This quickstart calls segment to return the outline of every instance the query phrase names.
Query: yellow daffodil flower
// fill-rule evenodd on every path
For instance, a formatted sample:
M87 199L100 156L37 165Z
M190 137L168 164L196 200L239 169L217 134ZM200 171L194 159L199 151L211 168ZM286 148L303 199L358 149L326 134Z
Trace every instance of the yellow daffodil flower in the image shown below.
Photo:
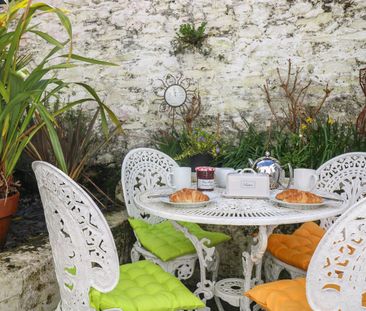
M314 119L313 121L313 118L309 117L306 118L306 123L310 124L313 123Z

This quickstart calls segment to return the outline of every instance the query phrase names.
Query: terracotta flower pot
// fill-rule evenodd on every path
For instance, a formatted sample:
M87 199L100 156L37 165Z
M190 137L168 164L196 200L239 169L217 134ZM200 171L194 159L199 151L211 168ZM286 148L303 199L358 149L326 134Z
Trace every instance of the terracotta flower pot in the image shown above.
M19 192L7 197L6 199L0 199L0 249L2 249L5 244L6 240L6 237L9 230L12 217L15 213L17 209L19 200Z

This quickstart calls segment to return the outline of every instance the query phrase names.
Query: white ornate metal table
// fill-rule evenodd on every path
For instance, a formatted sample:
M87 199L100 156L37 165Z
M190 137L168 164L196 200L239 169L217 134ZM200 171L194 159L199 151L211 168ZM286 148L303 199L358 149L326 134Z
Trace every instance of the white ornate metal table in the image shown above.
M230 287L236 287L236 291L247 291L253 286L261 282L261 268L262 258L266 250L268 237L278 225L300 223L332 217L342 213L345 207L338 202L311 209L296 209L277 206L269 200L265 199L229 199L221 196L222 189L215 189L218 198L205 207L189 208L173 207L162 202L158 195L165 195L172 190L167 188L161 188L157 190L142 192L135 197L135 202L138 207L153 215L172 220L173 225L180 230L191 240L197 251L200 267L201 279L197 286L196 295L203 295L204 300L213 299L215 291L219 291L225 296L225 285L228 296L230 296ZM206 278L206 267L213 262L214 248L210 248L205 245L205 239L199 240L176 221L192 222L202 224L246 226L259 226L258 236L254 237L250 248L242 254L244 280L241 284L237 282L241 279L228 279L217 282L215 287L214 282ZM243 296L238 302L241 311L249 309L250 300ZM256 269L253 278L253 269L254 265ZM223 310L219 303L219 310Z

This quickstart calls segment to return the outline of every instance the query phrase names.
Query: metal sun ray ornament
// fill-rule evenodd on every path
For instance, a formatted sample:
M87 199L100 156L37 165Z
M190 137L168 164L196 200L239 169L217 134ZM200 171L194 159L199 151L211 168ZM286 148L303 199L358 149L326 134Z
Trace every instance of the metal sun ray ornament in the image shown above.
M195 90L191 88L191 79L183 77L183 74L180 74L176 77L171 74L167 74L164 79L157 79L161 82L161 86L154 87L154 93L158 97L154 102L159 103L159 113L167 113L170 118L172 118L172 126L174 129L174 125L176 114L183 114L191 104L193 98L195 94Z

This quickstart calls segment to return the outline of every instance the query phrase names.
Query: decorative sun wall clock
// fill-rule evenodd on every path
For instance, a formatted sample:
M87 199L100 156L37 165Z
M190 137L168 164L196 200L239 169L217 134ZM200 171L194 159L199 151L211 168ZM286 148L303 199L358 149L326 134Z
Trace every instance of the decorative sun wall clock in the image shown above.
M160 85L154 88L154 94L158 97L155 102L159 103L159 111L162 113L167 113L170 118L172 118L172 125L174 128L174 122L177 114L183 113L192 102L193 96L194 98L195 90L191 88L191 79L183 77L183 74L180 74L176 77L169 73L164 79L158 79Z

